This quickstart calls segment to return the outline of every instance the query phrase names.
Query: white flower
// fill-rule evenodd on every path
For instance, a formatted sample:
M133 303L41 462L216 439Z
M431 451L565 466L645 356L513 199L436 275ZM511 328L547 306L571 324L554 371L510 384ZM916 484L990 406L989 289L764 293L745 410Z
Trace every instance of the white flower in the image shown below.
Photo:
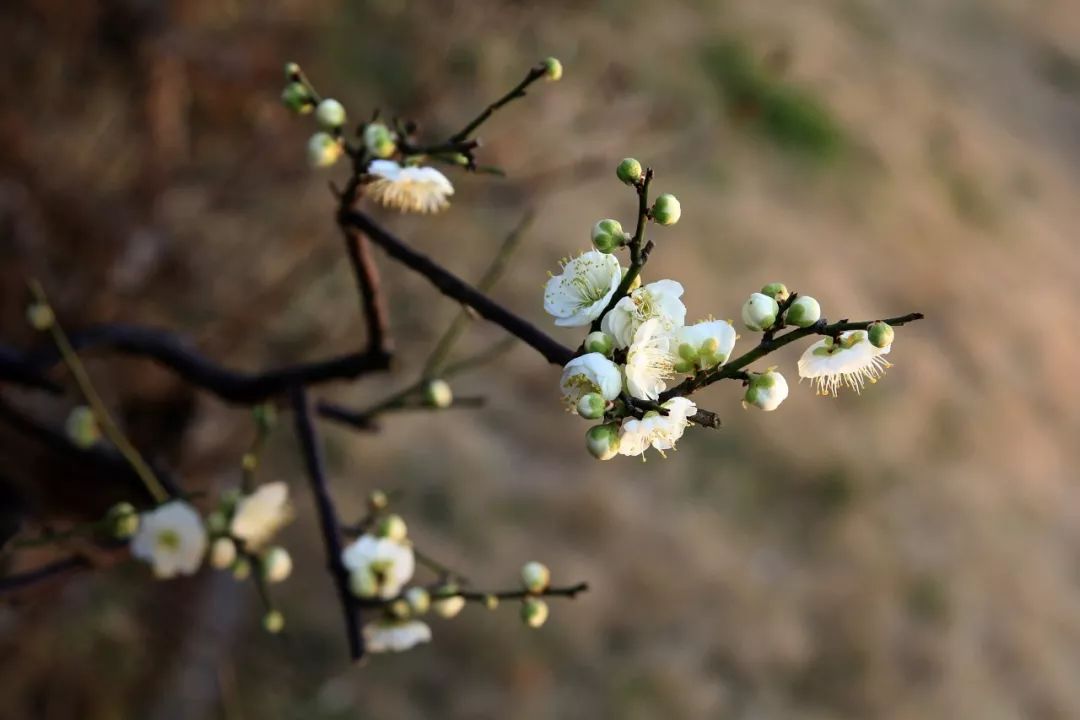
M594 250L586 252L566 263L561 274L553 276L546 283L544 293L544 310L555 318L555 325L562 327L576 327L588 325L604 310L621 282L622 270L617 257Z
M190 575L197 571L201 564L207 545L207 537L201 518L192 506L182 500L174 500L141 515L139 528L131 543L131 551L134 556L150 563L156 577L163 579L172 578L179 574Z
M782 374L771 368L764 373L752 374L744 398L744 407L749 406L756 407L764 411L773 411L786 399L789 393L788 383Z
M369 623L364 626L363 633L367 650L373 653L389 652L399 652L408 650L421 643L430 642L431 638L431 630L427 624L418 620L401 621L385 619Z
M582 396L591 393L598 393L606 400L610 401L618 397L622 389L622 376L617 365L599 353L589 353L572 359L564 368L560 384L564 398L570 407L575 407Z
M773 325L779 312L779 306L775 299L762 293L753 293L743 305L741 313L744 324L751 331L762 331Z
M674 448L677 441L682 437L689 422L689 417L697 412L696 404L684 397L676 397L660 406L669 411L666 416L653 412L647 413L643 419L625 418L620 431L619 453L628 456L642 455L650 447L657 449L663 456L665 450Z
M733 350L737 337L736 331L729 322L718 320L709 320L678 328L675 341L679 356L688 368L679 368L680 371L691 372L696 368L704 369L721 365L729 359Z
M271 538L277 531L292 519L292 510L288 500L288 487L286 483L278 481L261 485L251 494L243 497L238 501L230 526L231 535L245 542L246 550L256 550Z
M675 281L665 279L646 285L635 290L626 297L620 299L614 308L603 317L602 330L613 336L619 348L628 347L634 340L635 334L642 324L651 319L658 319L665 330L671 331L685 323L686 308L680 299L684 291L682 285Z
M415 567L415 559L411 545L388 538L381 538L365 534L342 550L342 562L350 572L368 575L375 580L372 586L374 593L383 599L392 599L399 595L404 585L412 578Z
M634 336L633 341L628 351L625 367L626 383L627 389L632 396L639 399L655 400L667 386L667 381L675 376L674 365L676 358L674 354L674 337L666 331L659 318L651 318L640 325Z
M836 396L840 388L846 385L858 394L864 388L866 383L875 383L891 365L883 356L891 351L891 345L881 348L875 347L868 339L864 331L850 331L841 333L839 343L827 336L806 349L798 362L799 379L810 379L818 394Z
M367 173L375 178L366 185L366 191L372 199L383 206L406 212L432 213L441 211L449 206L448 198L455 192L450 182L439 170L429 167L402 167L398 163L387 160L376 160L370 163Z

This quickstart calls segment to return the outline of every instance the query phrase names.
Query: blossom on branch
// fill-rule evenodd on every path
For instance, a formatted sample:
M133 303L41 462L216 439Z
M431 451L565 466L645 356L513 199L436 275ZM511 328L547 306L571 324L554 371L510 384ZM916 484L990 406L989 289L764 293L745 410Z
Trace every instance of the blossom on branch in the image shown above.
M415 559L412 547L409 543L389 538L365 534L342 550L342 562L350 572L350 583L353 593L360 597L376 597L388 599L397 597L412 577L415 569Z
M286 483L278 481L262 485L249 495L243 497L238 501L230 526L231 535L245 542L247 550L257 550L276 534L278 530L292 519L292 508L288 499L288 487Z
M545 285L544 298L544 310L555 318L555 325L562 327L576 327L588 325L600 315L607 306L622 280L622 269L617 258L613 255L592 250L566 262L562 273L551 277Z
M619 300L615 307L605 315L601 326L603 331L613 336L618 347L626 348L634 341L635 335L642 324L651 319L658 319L663 329L669 332L685 324L686 309L681 300L684 290L681 284L673 280L665 279L642 286Z
M810 379L818 395L836 395L841 387L847 386L859 394L867 383L875 383L891 365L883 356L891 351L891 344L878 348L871 343L865 331L849 331L841 334L838 341L831 337L826 337L808 347L799 360L798 367L800 379Z
M454 188L445 175L435 168L408 166L403 167L396 162L388 160L375 160L370 163L366 173L373 179L365 186L367 195L380 205L403 212L415 212L425 214L439 212L449 207L449 197L454 194Z
M192 506L181 500L173 500L141 515L138 530L131 542L132 555L151 564L155 577L166 579L180 575L191 575L199 569L207 547L207 535L200 516Z
M430 628L426 623L418 620L407 620L381 619L365 625L363 631L366 647L371 653L399 652L408 650L421 643L430 642L432 636Z

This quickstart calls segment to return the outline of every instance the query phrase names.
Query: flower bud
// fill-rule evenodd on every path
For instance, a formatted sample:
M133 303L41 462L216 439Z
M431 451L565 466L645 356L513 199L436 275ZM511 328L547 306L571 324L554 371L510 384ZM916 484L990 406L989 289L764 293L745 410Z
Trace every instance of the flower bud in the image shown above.
M785 314L785 322L803 328L811 326L819 320L821 316L821 309L819 303L813 297L800 295L789 307Z
M299 77L301 72L300 66L294 62L287 62L284 67L285 80L293 80Z
M773 298L761 293L753 293L742 307L742 319L746 327L753 331L761 331L773 325L779 310L778 303Z
M616 172L618 179L624 183L632 185L636 183L641 179L643 172L640 162L634 158L625 158L618 164Z
M403 620L409 618L411 615L411 611L410 604L402 597L391 602L388 608L389 614L398 619Z
M114 538L122 540L132 537L137 532L139 525L139 516L134 506L127 502L119 502L112 506L106 514L106 522L109 534Z
M576 407L578 414L585 419L594 420L602 418L605 412L607 403L599 393L587 393L580 398Z
M383 538L387 538L399 542L405 541L407 534L407 527L405 522L398 514L390 514L380 519L376 529L376 536Z
M766 285L761 289L761 293L770 297L779 303L782 302L788 298L790 294L788 290L784 284L779 282L774 282Z
M242 457L242 469L247 473L253 472L257 469L258 459L256 455L251 452L247 452Z
M868 326L867 331L867 335L870 342L874 347L881 349L885 348L891 345L894 339L895 334L893 328L883 321L877 321Z
M611 253L623 244L626 240L626 236L620 223L612 219L605 219L597 222L594 226L591 233L591 239L594 246L597 250L603 253Z
M286 108L298 114L306 114L311 112L314 106L314 102L307 87L301 82L289 82L282 91L281 99Z
M261 569L264 579L271 583L281 582L288 578L291 573L293 565L290 555L287 550L279 546L275 546L266 550L261 557Z
M251 565L247 558L243 557L238 557L232 567L233 578L237 581L243 581L250 577L251 571Z
M373 122L364 127L364 142L369 153L377 158L385 159L393 155L397 151L394 136L387 126L381 123Z
M346 111L342 104L338 101L332 98L328 98L321 101L317 107L315 113L317 123L323 128L327 130L336 130L342 127L346 120Z
M608 460L618 455L619 443L619 435L618 426L613 424L592 426L586 433L586 444L589 451L594 457L600 460Z
M308 144L308 160L312 166L318 168L331 166L339 159L343 151L341 143L329 134L325 132L317 132L310 137Z
M492 594L487 594L484 598L484 602L485 606L488 610L493 611L497 609L500 603L499 599L496 595Z
M208 532L212 535L221 534L226 532L228 528L228 520L224 512L216 510L209 513L206 518L206 527Z
M439 379L432 379L425 384L423 390L423 399L425 404L430 407L441 409L445 409L451 406L453 402L453 395L451 387L445 380Z
M370 598L375 596L379 589L378 580L370 568L364 566L352 571L349 577L349 588L351 593L355 596L361 598Z
M210 553L210 563L212 567L223 570L232 567L237 557L237 550L235 542L231 538L225 537L219 537L212 543Z
M530 597L524 600L521 607L521 617L524 623L532 628L539 628L548 620L549 610L547 603L543 599Z
M93 446L102 436L94 412L87 406L77 406L71 410L66 420L65 427L69 439L79 448L87 449Z
M44 331L50 329L55 321L55 316L50 306L43 302L35 302L29 304L26 311L26 318L29 325L34 329L40 331Z
M550 570L543 564L535 561L531 561L523 566L521 572L521 576L525 589L532 593L540 593L547 589L550 582Z
M389 504L389 499L387 495L384 491L376 489L369 494L367 504L370 511L375 512L385 509Z
M277 610L269 610L263 617L263 626L266 631L271 634L278 634L284 629L285 621L283 614Z
M465 598L458 595L437 599L432 603L432 610L441 617L448 619L455 617L464 607L466 603Z
M405 599L413 615L421 615L426 613L429 609L431 605L431 598L426 588L415 586L406 591L405 595Z
M561 62L557 58L551 57L547 57L543 62L546 79L549 81L557 81L562 78L563 70Z
M678 200L674 195L668 194L662 194L656 200L652 209L652 216L655 221L661 225L670 226L678 222L681 216L681 206Z
M788 394L788 385L785 378L779 373L771 369L764 373L758 374L752 374L744 399L745 404L756 407L764 411L771 411L776 409L786 398Z
M615 346L614 337L609 334L602 331L596 331L588 334L585 339L584 344L584 348L587 353L591 353L596 352L610 358Z

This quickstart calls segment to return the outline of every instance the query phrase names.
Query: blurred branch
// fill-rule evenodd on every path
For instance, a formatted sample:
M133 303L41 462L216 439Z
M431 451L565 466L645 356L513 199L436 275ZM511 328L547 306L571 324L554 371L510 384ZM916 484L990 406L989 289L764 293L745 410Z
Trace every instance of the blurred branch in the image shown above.
M350 654L353 661L358 660L364 655L364 646L360 628L360 615L358 606L349 588L349 573L343 563L340 536L341 529L334 503L330 495L325 473L323 460L313 424L310 403L305 390L300 384L290 388L290 398L295 417L295 426L317 511L327 558L327 564L336 586L343 611Z
M13 591L43 581L77 571L92 568L92 563L81 555L74 555L67 558L52 562L36 569L0 578L0 593Z
M381 280L370 249L370 244L361 232L343 225L342 229L346 240L346 248L357 283L368 334L368 353L389 355L393 345L389 338L389 325L388 314L381 290Z
M61 391L61 386L41 374L38 368L34 367L23 354L13 348L0 344L0 381L6 381L32 388L57 393Z

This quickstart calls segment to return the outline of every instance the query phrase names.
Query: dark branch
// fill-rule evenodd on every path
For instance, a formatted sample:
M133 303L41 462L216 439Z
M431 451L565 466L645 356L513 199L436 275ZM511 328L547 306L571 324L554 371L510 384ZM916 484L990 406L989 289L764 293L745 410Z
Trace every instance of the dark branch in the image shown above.
M60 386L42 375L39 369L30 364L23 354L13 348L0 344L0 381L6 381L32 388L46 390L50 392L57 392L61 390Z
M381 280L367 239L362 233L343 225L347 251L354 275L356 279L366 326L368 330L368 353L388 355L392 349L392 344L389 338L389 324L388 315L381 290Z
M443 294L476 310L479 315L496 324L534 348L553 364L564 365L574 356L574 351L558 342L529 322L495 302L426 256L414 250L362 212L352 211L342 219L365 233L375 244L383 248L390 256L429 279Z
M545 66L541 63L531 68L525 78L506 94L488 106L475 118L450 138L450 143L460 143L466 141L475 130L481 125L497 110L515 99L526 96L526 89L529 85L543 77L546 73Z
M290 389L290 397L295 416L295 426L317 510L327 558L328 569L333 577L339 596L345 620L350 656L355 662L364 655L364 646L360 628L360 618L359 607L349 589L349 574L343 563L340 539L340 525L326 479L322 455L312 420L310 404L303 386L297 385Z
M76 350L99 347L134 356L150 358L176 373L188 382L213 394L225 401L240 404L256 404L283 393L296 384L310 385L337 380L353 379L369 373L389 369L390 354L378 349L360 353L351 353L324 360L298 364L260 373L248 373L224 367L204 357L174 334L164 330L130 325L100 325L71 335L70 340ZM52 349L33 355L33 366L40 368L51 366L60 359Z
M82 556L74 555L67 558L52 562L36 569L0 578L0 593L13 591L45 580L92 567L91 562Z
M335 403L324 401L317 401L316 410L320 417L349 426L356 430L368 432L377 432L381 429L377 420L383 413L420 410L439 412L454 409L470 409L482 407L487 400L483 397L463 397L454 399L451 405L446 408L439 408L420 402L399 403L370 409L362 411L353 410Z

